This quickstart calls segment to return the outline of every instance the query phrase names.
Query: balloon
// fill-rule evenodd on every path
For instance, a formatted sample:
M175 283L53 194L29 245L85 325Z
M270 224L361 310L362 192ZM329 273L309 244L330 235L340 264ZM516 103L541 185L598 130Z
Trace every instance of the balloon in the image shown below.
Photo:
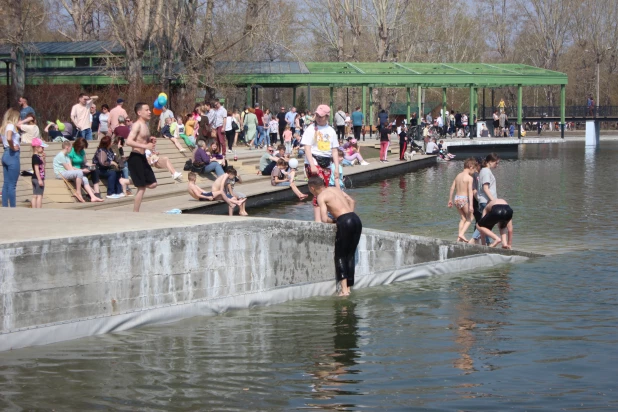
M159 99L155 99L153 107L157 109L163 109L161 108L164 106L159 103Z
M164 97L166 101L168 98L168 97L166 93L162 92L157 96L162 97Z
M154 115L158 116L162 114L162 110L157 108L153 108L152 112L153 112Z
M298 160L293 158L289 160L289 167L293 169L296 169L298 166Z
M59 120L58 121L57 119L56 124L58 128L58 132L59 131L61 132L65 130L65 126L64 123Z
M164 95L160 95L157 100L160 106L165 106L167 103L167 97Z

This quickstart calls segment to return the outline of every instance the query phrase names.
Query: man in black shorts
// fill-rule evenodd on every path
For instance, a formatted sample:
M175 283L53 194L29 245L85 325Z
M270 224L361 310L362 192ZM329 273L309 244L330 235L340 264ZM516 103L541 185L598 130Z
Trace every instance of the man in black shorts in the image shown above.
M148 124L151 116L151 111L148 105L140 102L135 105L135 112L139 118L133 125L126 141L126 145L133 148L127 162L131 178L134 184L137 188L137 192L135 196L134 207L133 211L138 213L146 188L153 189L157 186L156 178L144 152L147 150L153 151L156 143L156 139L150 135Z
M323 178L317 175L309 177L308 186L312 194L316 196L321 215L321 221L325 223L336 223L337 229L335 244L335 261L336 279L341 285L339 296L346 296L350 294L350 287L354 286L355 264L355 254L362 232L362 224L360 218L354 213L355 201L343 191L332 187L326 188ZM329 212L333 219L328 216Z
M482 235L481 240L483 245L487 245L485 235L495 240L488 246L495 247L501 242L504 249L512 249L513 227L512 223L513 211L504 199L495 199L487 204L483 212L483 216L477 224L477 228ZM492 230L497 223L500 230L500 238Z

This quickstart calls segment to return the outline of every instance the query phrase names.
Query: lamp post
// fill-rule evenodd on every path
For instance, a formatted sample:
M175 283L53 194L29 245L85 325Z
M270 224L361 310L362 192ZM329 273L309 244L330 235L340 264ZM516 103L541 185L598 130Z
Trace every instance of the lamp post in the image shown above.
M5 58L0 60L5 63L6 67L6 87L7 105L7 109L11 107L10 100L10 64L18 62L14 59L10 58Z

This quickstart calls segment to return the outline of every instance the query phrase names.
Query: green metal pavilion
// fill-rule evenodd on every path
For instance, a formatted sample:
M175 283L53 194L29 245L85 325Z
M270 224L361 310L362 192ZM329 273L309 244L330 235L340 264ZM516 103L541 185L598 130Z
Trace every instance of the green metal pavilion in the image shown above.
M386 62L367 63L347 62L217 62L216 72L222 82L247 88L247 104L251 104L253 87L292 87L295 105L297 87L330 87L330 102L332 114L334 89L340 87L362 87L362 111L367 114L367 93L369 97L369 116L365 117L373 120L373 89L378 87L405 88L407 97L407 118L411 116L411 89L416 88L418 115L420 119L422 88L442 88L442 108L446 112L447 88L468 88L470 92L470 114L477 114L478 108L477 90L481 88L518 87L517 124L522 125L522 90L524 86L537 86L560 85L561 124L565 124L565 87L568 82L567 74L521 64L447 63L408 63ZM470 115L468 120L473 121L474 116Z

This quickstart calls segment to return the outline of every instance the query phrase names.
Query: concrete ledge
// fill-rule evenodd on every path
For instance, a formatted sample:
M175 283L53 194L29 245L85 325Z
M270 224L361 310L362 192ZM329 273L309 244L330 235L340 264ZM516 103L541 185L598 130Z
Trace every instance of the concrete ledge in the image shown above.
M146 324L168 322L192 316L208 314L234 308L276 303L296 298L334 293L334 266L333 257L335 226L301 221L190 216L133 215L133 226L120 231L109 225L117 214L106 212L46 210L42 212L11 210L7 213L8 229L20 227L28 233L33 226L44 235L35 240L11 241L11 234L0 247L0 291L1 307L0 350L50 343L135 327ZM411 273L434 274L490 266L536 256L532 254L500 250L376 230L365 229L358 248L356 273L361 287L408 279ZM421 266L428 264L449 262L447 266ZM12 239L20 239L20 232L15 228ZM70 215L71 229L63 229Z

